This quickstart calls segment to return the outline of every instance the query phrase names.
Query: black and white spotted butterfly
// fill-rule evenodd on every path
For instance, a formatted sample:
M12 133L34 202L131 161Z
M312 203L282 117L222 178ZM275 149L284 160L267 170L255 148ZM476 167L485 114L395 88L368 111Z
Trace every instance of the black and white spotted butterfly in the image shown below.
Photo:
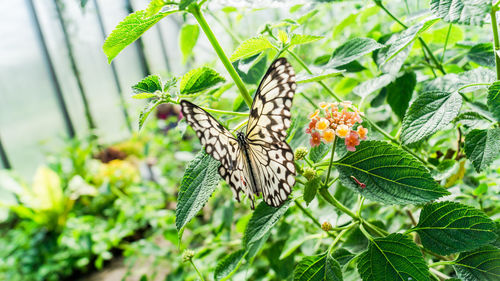
M239 132L234 136L213 117L203 109L185 100L181 101L182 112L189 124L195 131L207 153L221 162L219 173L231 187L236 200L240 202L240 191L250 198L252 210L254 206L254 196L259 196L262 191L264 201L269 205L276 207L281 206L288 197L295 183L294 153L286 142L286 132L290 125L290 110L296 87L294 70L285 58L279 58L272 63L263 78L256 92L251 109L245 133Z

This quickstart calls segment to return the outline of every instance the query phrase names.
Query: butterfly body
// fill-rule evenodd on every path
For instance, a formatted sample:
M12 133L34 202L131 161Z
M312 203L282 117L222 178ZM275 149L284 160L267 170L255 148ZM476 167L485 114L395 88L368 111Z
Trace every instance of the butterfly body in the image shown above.
M240 201L240 193L245 193L250 200L252 209L254 208L254 196L258 196L262 193L265 202L271 206L278 207L287 199L295 182L295 170L293 153L290 147L286 142L286 131L290 125L290 109L296 86L293 68L283 57L272 63L257 89L250 112L246 132L238 132L235 137L211 115L199 107L185 100L181 101L182 111L187 121L195 131L207 153L221 162L219 173L229 184L237 201Z

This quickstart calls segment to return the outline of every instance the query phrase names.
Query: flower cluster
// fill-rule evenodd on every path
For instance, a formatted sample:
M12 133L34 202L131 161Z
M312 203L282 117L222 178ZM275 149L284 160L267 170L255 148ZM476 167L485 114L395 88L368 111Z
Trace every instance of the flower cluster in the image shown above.
M359 145L360 141L366 139L367 129L360 125L354 130L355 125L362 122L361 116L364 115L349 101L343 101L345 102L325 103L323 102L318 105L321 107L309 115L310 122L305 132L311 135L310 143L312 147L317 146L322 142L329 143L334 141L336 137L344 138L346 147L350 151L355 151L355 146Z

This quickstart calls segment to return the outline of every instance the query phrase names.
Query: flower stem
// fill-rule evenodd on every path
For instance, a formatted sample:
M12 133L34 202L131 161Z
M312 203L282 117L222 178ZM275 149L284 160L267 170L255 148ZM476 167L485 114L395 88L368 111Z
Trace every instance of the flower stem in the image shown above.
M195 18L204 32L207 38L210 42L215 51L231 77L238 88L246 104L251 107L252 103L252 99L250 95L243 82L239 76L225 53L207 22L202 13L199 5L193 4L187 9Z
M328 188L327 184L329 181L330 176L331 172L332 165L335 152L336 145L337 139L335 136L334 139L331 154L330 161L326 178L323 184L324 189L325 188Z
M453 24L451 22L449 25L448 31L446 37L446 39L444 44L443 51L441 57L441 59L440 62L442 66L445 55L448 43L452 28Z
M192 260L190 260L190 262L193 267L202 281L204 281L205 280L203 276L198 269Z
M341 203L334 197L329 193L328 189L323 187L319 191L319 192L326 201L340 210L348 215L352 218L357 221L359 220L359 217L348 208Z
M453 261L438 261L440 262L436 262L428 265L430 266L428 267L434 267L442 265L452 265L456 263Z
M298 200L299 199L295 199L294 201L296 206L308 217L313 221L313 223L321 229L323 230L323 229L320 222L305 208L302 206ZM335 237L335 235L334 235L328 231L324 231L331 237Z
M498 3L500 3L500 2L498 2L492 7L491 16L491 22L494 41L494 50L495 60L496 66L497 80L500 80L500 58L497 52L500 51L500 41L498 31L498 26L497 22L496 13L498 10Z

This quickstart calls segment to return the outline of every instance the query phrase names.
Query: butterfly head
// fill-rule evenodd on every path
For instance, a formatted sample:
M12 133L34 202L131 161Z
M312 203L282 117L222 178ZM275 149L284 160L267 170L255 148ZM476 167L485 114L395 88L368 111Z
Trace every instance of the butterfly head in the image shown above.
M245 145L246 143L246 137L245 133L242 132L242 131L238 131L240 132L237 132L236 137L237 135L237 140L240 145Z

